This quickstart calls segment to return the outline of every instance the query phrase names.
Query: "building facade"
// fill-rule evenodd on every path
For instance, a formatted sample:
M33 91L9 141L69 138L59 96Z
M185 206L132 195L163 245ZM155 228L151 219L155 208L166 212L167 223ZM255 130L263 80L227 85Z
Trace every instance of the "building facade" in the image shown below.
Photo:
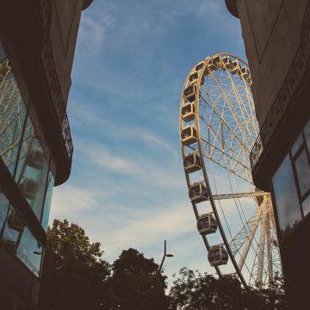
M13 309L37 309L40 280L40 272L46 244L46 234L53 187L64 183L70 175L73 150L70 128L66 112L67 101L71 82L71 71L81 13L85 9L91 4L92 0L31 0L25 1L12 0L1 2L0 17L0 308L8 310Z
M310 152L310 40L310 0L274 0L270 1L248 0L226 0L227 7L232 14L240 19L245 46L253 80L252 90L258 122L260 127L260 134L252 150L250 157L255 185L261 189L272 193L274 209L285 282L290 308L295 309L310 309L310 295L308 291L308 284L310 280Z

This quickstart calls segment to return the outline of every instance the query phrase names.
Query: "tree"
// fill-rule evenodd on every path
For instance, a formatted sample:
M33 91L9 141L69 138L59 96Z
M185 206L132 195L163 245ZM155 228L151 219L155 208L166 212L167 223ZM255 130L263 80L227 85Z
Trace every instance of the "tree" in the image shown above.
M141 310L163 310L167 308L166 303L166 297L164 292L165 284L165 276L159 274L158 270L159 266L155 263L153 259L146 259L143 254L134 249L131 248L123 251L118 259L113 264L112 268L113 272L111 278L106 282L110 299L106 309Z
M41 309L55 309L59 310L66 309L102 309L102 305L104 297L103 293L105 282L110 273L111 267L102 258L103 253L100 248L100 242L91 243L84 230L78 225L73 223L69 224L68 220L60 221L55 219L52 225L48 230L47 237L47 248L45 252L42 274L40 297Z
M238 309L238 310L245 309L251 310L283 309L287 308L283 291L277 282L274 287L260 291L255 289L244 290L237 279L231 276L227 276L219 279L207 274L202 275L197 271L195 272L186 268L182 268L179 273L179 277L174 281L174 285L171 289L169 298L170 300L170 310L180 309L185 310L193 310Z

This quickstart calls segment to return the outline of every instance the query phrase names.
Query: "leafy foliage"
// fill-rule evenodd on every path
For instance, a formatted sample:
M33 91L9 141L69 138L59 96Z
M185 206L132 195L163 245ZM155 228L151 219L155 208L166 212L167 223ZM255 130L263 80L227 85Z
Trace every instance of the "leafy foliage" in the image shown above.
M40 298L43 309L101 309L102 299L102 294L104 287L104 282L110 273L110 265L101 258L103 253L100 249L100 242L90 243L89 239L84 230L76 224L71 224L66 220L62 221L54 220L52 227L48 229L47 249L45 253L42 276Z
M107 285L109 289L111 298L109 309L147 310L162 310L166 309L166 297L164 292L165 282L165 277L158 273L159 266L155 263L153 259L146 259L143 254L134 249L130 248L130 249L123 251L119 258L113 263L113 272L112 277L108 280Z
M287 307L283 291L283 287L281 281L274 284L272 288L259 291L254 289L247 291L241 287L240 282L233 277L226 276L225 278L217 279L211 275L206 274L202 275L197 271L195 272L186 268L182 268L179 273L179 277L174 281L174 285L170 292L170 309L174 310L178 309L187 310L239 309L251 309L255 310L262 309L286 309Z

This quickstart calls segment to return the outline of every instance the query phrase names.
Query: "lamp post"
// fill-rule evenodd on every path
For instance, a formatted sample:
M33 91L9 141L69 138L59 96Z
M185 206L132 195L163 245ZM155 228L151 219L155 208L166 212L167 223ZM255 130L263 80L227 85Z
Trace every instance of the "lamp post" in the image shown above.
M159 274L160 274L162 270L164 262L166 257L172 257L175 255L171 254L167 254L166 249L166 240L164 240L164 252L163 257L159 268L159 272L158 270Z

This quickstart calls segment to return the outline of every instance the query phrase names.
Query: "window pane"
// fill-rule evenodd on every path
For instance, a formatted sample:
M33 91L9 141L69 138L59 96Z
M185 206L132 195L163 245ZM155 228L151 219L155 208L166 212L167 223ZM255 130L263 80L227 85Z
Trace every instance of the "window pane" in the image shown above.
M49 166L48 161L45 157L43 150L40 143L38 139L32 130L29 140L26 134L24 142L23 143L23 147L26 151L24 155L24 159L20 161L18 169L18 177L17 181L22 192L24 196L33 210L40 222L42 213L47 179Z
M302 196L310 189L310 168L307 156L306 150L304 149L295 161L295 165L299 184L299 188Z
M0 239L2 234L3 228L3 226L5 222L8 212L9 206L9 202L6 197L3 193L0 193L0 232L1 230Z
M46 230L47 230L49 217L51 202L52 195L53 191L54 183L54 178L52 172L49 172L48 180L48 184L46 194L44 205L42 220L42 227Z
M289 156L286 157L274 175L272 179L275 201L280 229L281 235L283 237L288 234L295 224L296 224L300 221L302 217L296 188L293 175L292 167Z
M14 174L18 152L21 141L25 120L27 113L25 105L22 99L13 74L10 70L6 75L4 79L0 84L0 138L1 142L0 147L0 156L1 156L12 175ZM0 66L4 66L1 63Z
M6 57L6 55L3 47L0 41L0 62L4 60Z
M41 260L42 256L42 248L38 246L37 240L35 239L31 233L28 228L25 228L22 234L17 250L17 257L19 257L25 264L35 275L39 276Z
M310 153L310 122L309 120L304 129L304 131L305 137L309 153Z
M21 230L17 229L14 226L10 225L10 221L8 220L7 219L3 235L3 237L6 241L10 241L12 244L12 246L14 242L14 247L16 247L21 233ZM11 206L10 205L10 210L9 212L8 219L17 211Z
M302 134L300 134L293 145L291 149L292 156L294 156L300 148L304 141L303 142L303 138Z
M310 211L310 194L302 203L303 213L304 211L304 216L306 216Z

